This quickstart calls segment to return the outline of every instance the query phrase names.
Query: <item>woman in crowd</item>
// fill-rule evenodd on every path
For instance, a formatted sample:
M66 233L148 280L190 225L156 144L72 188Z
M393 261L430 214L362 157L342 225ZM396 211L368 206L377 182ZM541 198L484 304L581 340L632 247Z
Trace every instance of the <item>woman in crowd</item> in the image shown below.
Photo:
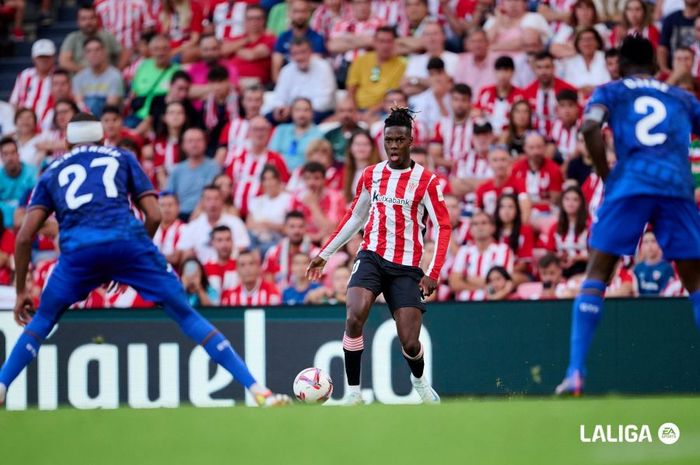
M163 124L158 127L152 146L144 150L144 158L151 158L157 179L157 184L161 190L165 188L169 174L174 165L181 161L180 144L182 136L189 126L186 111L184 105L178 101L167 104L165 112L163 116Z
M625 4L621 23L614 28L610 38L610 43L612 47L620 47L624 38L628 35L638 35L649 39L653 46L657 47L660 37L660 32L652 23L652 8L650 4L641 0L627 0Z
M162 9L158 18L159 32L164 34L170 38L170 56L183 63L189 63L197 60L199 53L198 42L203 29L202 22L202 8L199 2L190 0L163 0Z
M603 40L598 32L593 28L588 27L580 30L576 35L574 44L577 54L563 61L563 72L561 77L578 89L586 97L590 96L594 89L598 86L609 82L611 78L606 65Z
M28 108L19 108L15 114L14 122L16 130L14 136L15 141L17 142L20 158L22 162L40 169L46 153L38 148L38 146L44 138L40 133L37 133L37 119L34 111Z
M182 284L187 296L190 305L195 307L217 305L220 297L215 289L209 283L205 272L200 262L194 258L189 258L183 262L180 273Z
M501 266L495 266L489 270L486 277L487 289L486 300L510 300L518 298L515 292L516 287L511 276L505 268Z
M366 167L381 162L379 152L369 132L363 129L353 133L349 141L348 146L347 153L345 157L346 163L344 170L343 192L346 202L350 203L354 198L358 182L363 171Z
M558 223L553 224L549 232L546 247L560 258L565 277L571 277L585 272L588 258L588 237L589 215L583 194L579 187L573 186L565 189L561 197Z
M550 52L557 58L567 58L575 56L577 52L574 43L576 35L579 31L585 28L595 28L602 38L607 38L609 33L607 27L599 19L598 12L595 5L592 0L577 0L572 7L573 12L569 24L562 24L556 32L551 43Z
M68 124L73 117L79 113L79 109L74 101L69 99L61 99L56 102L54 106L54 116L53 127L49 134L49 136L37 144L37 149L46 152L48 156L54 159L65 153L68 148L66 141L66 132Z
M513 270L513 281L517 284L532 280L532 269L534 241L534 234L531 226L522 223L520 205L515 194L506 193L500 196L497 202L495 218L495 241L508 244L516 258Z
M273 165L266 165L262 172L261 179L263 193L251 199L249 205L249 212L246 220L246 224L254 247L260 248L263 257L269 248L276 244L282 236L286 213L288 213L292 202L292 195L284 189L279 171Z
M524 153L524 142L527 132L533 129L532 122L532 110L529 104L526 100L520 100L512 105L509 115L509 122L506 130L500 136L500 143L507 146L509 152L514 158L518 157Z

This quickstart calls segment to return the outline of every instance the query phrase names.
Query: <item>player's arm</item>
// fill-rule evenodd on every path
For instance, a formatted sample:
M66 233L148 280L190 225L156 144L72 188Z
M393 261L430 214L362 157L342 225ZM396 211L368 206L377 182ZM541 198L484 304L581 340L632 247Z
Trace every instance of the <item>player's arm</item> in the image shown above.
M605 106L594 104L589 107L584 117L584 121L581 129L586 147L592 159L597 174L598 174L604 181L609 173L609 168L607 160L605 144L602 131L602 126L607 117L607 110Z
M327 261L336 251L350 240L364 225L368 219L370 208L370 193L365 187L365 175L364 173L358 184L355 198L336 229L322 248L318 256L312 260L307 269L307 277L312 280L316 280L320 279L324 266Z
M16 288L17 298L14 312L15 320L19 325L24 326L32 319L29 312L33 310L33 302L26 285L26 280L31 258L32 244L34 238L37 234L48 217L50 212L44 208L37 207L29 209L17 235L15 243L15 258Z
M137 199L137 206L144 214L144 224L149 237L153 238L161 222L161 213L156 196L154 195L144 195Z
M434 175L430 182L423 201L431 221L437 228L437 237L434 254L425 275L421 281L420 286L424 296L428 298L437 288L441 270L445 262L451 239L451 223L448 210L445 203L441 188L436 177Z

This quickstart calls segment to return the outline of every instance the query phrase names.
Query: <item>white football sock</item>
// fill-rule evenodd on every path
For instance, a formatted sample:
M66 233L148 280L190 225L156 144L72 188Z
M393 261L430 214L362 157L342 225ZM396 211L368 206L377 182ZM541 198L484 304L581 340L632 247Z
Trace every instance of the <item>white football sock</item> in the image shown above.
M348 392L355 394L360 394L361 396L361 390L359 385L355 386L349 385L348 388Z

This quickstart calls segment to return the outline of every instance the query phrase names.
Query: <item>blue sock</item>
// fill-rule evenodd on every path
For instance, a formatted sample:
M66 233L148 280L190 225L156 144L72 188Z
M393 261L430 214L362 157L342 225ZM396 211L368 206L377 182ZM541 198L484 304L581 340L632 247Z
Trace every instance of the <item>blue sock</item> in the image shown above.
M54 322L37 313L33 318L19 338L0 371L0 383L9 388L10 385L16 378L36 357L41 344L54 326Z
M248 389L257 382L241 358L235 351L228 340L208 321L197 312L188 306L176 308L166 306L166 311L180 326L184 333L198 344L202 344L209 355L214 361L230 372L235 379Z
M693 309L695 322L700 329L700 291L696 291L689 295L689 298L691 301Z
M581 289L573 304L572 313L572 323L570 347L570 359L569 366L567 370L567 377L571 376L575 371L579 371L581 376L585 376L585 362L595 330L602 315L603 305L603 299L602 294L605 289L605 285L602 281L594 280L587 280L582 283Z

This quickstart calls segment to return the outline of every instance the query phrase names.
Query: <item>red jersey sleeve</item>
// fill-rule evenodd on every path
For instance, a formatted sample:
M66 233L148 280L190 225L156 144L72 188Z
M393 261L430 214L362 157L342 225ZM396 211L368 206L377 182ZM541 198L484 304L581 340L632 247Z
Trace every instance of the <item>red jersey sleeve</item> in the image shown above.
M558 252L557 249L555 237L557 229L557 223L553 223L550 228L547 235L547 240L545 246L545 248L549 251L556 253Z
M436 176L433 176L429 183L423 200L431 221L438 229L435 251L432 259L426 274L431 278L435 280L439 280L441 270L445 262L449 246L451 235L451 223L448 210L445 203L443 193Z

